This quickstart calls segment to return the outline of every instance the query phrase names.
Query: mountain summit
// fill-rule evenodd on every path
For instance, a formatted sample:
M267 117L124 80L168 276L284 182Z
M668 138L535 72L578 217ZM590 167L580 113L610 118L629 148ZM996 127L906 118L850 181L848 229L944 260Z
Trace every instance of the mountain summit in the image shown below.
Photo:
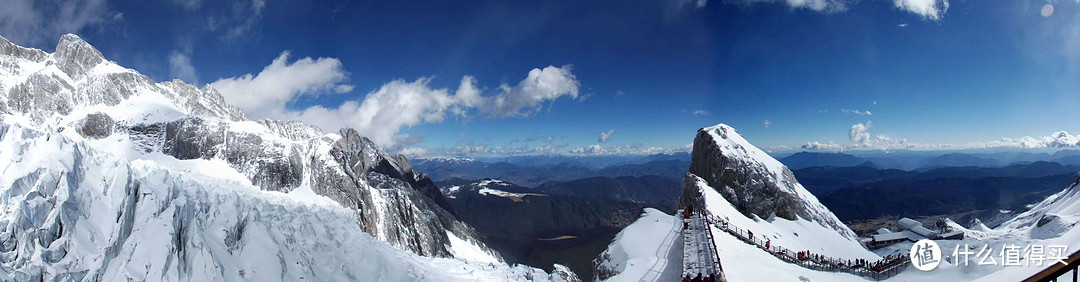
M448 200L427 176L413 171L406 157L388 154L350 128L327 134L320 129L297 121L250 120L211 87L198 88L178 80L159 82L106 60L98 50L74 34L63 35L54 53L18 46L0 36L0 196L0 227L0 280L198 280L369 280L576 279L563 268L555 276L533 268L503 265L499 255L482 244L474 230L447 212Z
M765 251L746 243L746 238L796 252L806 252L835 258L876 260L881 259L862 245L854 233L800 184L785 166L747 141L733 128L724 124L699 129L694 141L691 164L682 184L682 193L676 205L677 210L693 206L694 211L706 212L733 229L742 230L744 238L738 238L713 227L713 239L723 270L724 277L730 281L752 281L765 279L762 274L768 271L770 280L862 280L863 278L845 274L813 271L778 259ZM682 276L680 265L684 259L680 242L683 226L679 216L670 216L648 208L637 221L621 231L610 245L594 262L598 280L625 281L654 277L658 280L674 280Z
M704 180L707 186L719 194L745 217L771 220L775 217L791 220L807 220L834 231L839 235L852 240L856 239L856 235L799 183L788 168L744 139L734 128L724 124L699 129L694 142L691 165L683 184L683 193L679 200L677 208L684 208L689 205L705 206L705 200L697 184L698 180Z

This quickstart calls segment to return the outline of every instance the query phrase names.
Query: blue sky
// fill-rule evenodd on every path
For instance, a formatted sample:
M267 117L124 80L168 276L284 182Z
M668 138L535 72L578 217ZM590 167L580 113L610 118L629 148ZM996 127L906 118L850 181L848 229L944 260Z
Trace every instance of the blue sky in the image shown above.
M422 155L496 155L529 153L596 154L646 153L685 150L698 128L724 122L735 127L755 145L776 150L921 149L1017 146L1025 139L1046 146L1056 131L1076 131L1080 102L1080 11L1075 1L976 1L908 0L714 1L662 0L541 2L537 1L317 1L125 1L79 0L44 2L9 0L11 9L0 13L0 34L16 43L52 51L60 33L76 32L113 60L160 81L178 78L200 85L210 83L254 118L301 119L332 131L339 126L356 127L390 150Z

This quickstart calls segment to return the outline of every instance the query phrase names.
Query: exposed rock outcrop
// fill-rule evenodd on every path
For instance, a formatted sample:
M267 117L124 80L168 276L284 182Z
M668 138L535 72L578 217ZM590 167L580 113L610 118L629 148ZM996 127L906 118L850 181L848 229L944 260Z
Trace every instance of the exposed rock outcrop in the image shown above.
M774 216L790 220L800 218L812 221L834 230L849 238L856 238L855 234L841 222L797 182L791 171L767 154L749 143L731 127L723 124L700 129L694 139L691 165L683 184L683 192L677 204L677 209L692 205L703 206L703 201L693 176L703 179L746 217L768 219Z

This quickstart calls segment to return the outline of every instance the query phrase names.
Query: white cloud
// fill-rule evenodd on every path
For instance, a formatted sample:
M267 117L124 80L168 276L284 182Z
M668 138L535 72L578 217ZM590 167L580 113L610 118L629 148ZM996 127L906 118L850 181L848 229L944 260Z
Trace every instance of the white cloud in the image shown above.
M215 32L220 35L220 38L226 41L230 41L237 40L244 37L253 30L261 19L264 10L266 6L265 0L238 0L222 3L224 7L214 9L208 8L212 14L207 19L207 26L210 31Z
M516 147L495 146L488 144L470 144L472 143L449 147L441 147L431 148L411 147L402 149L401 153L411 157L446 157L451 156L455 157L470 156L492 155L497 156L530 155L555 155L563 153L563 149L570 145L565 143L559 144L547 144L540 146L535 146L523 145Z
M704 110L695 110L693 113L693 115L700 116L707 116L711 114L708 111Z
M707 4L707 0L674 0L676 4L678 7L691 6L691 5L695 8L699 8L697 9L704 8Z
M763 123L764 126L767 130L771 125L772 124L770 120L766 119Z
M571 153L576 154L581 154L600 155L605 153L605 149L599 144L587 145L589 146L579 147L572 150L571 149Z
M1052 135L1035 138L1036 137L1027 136L1017 139L1007 138L1003 138L1000 140L987 142L987 146L1000 147L1035 148L1069 148L1080 147L1080 137L1072 135L1065 131L1060 131L1050 134Z
M610 138L616 131L612 129L606 132L601 132L598 138L598 142L603 143L607 143Z
M844 11L848 8L849 1L843 0L739 0L733 2L739 2L743 4L750 4L766 2L768 3L781 2L794 9L806 9L821 12L839 12Z
M949 8L949 4L948 0L893 0L893 3L896 8L910 12L919 15L925 19L936 21L942 19Z
M211 85L220 91L229 103L240 108L248 115L255 118L295 119L297 115L286 108L287 104L301 96L310 95L318 95L325 92L345 93L351 91L352 86L347 84L348 73L344 70L340 61L334 58L322 58L314 59L307 57L288 63L290 52L283 52L259 73L254 75L248 74L238 77L220 79Z
M552 144L547 144L547 145L535 147L534 153L538 154L547 155L552 155L559 154L562 149L568 146L568 144L560 144L556 145Z
M804 150L838 151L849 150L894 150L898 149L913 150L951 150L997 148L1017 148L1024 149L1047 148L1080 148L1080 136L1074 136L1065 131L1055 132L1048 136L1036 137L1027 136L1020 138L1002 138L998 140L957 144L934 144L912 143L905 139L878 134L871 139L869 131L872 123L868 122L864 124L853 125L849 131L849 138L853 143L844 145L831 142L825 143L814 141L803 144L800 148Z
M474 89L472 77L465 77L462 81L461 86L455 95L449 89L433 89L429 86L430 78L421 78L409 83L403 80L391 81L365 97L362 101L347 101L335 109L329 109L319 106L310 107L299 114L298 119L317 125L327 131L345 127L354 128L362 135L391 150L407 144L400 134L401 129L423 123L438 123L444 120L447 112L464 113L458 106L468 104Z
M44 1L22 0L3 0L0 4L0 34L19 45L37 45L47 42L53 42L63 33L78 33L84 29L101 25L113 21L122 20L122 14L109 10L105 0L78 0Z
M653 146L647 147L640 144L613 144L607 145L595 144L582 146L567 150L570 144L563 143L559 144L548 144L540 146L521 145L516 147L508 146L495 146L488 144L467 144L450 147L439 147L433 148L411 147L401 149L401 153L411 157L458 157L486 155L491 156L538 155L556 155L565 154L583 156L639 155L687 153L692 150L692 144L688 144L670 147Z
M844 12L852 5L859 3L859 0L733 0L732 2L744 5L749 5L757 3L773 3L780 2L793 9L805 9L817 12L830 13ZM948 0L892 0L894 6L898 9L919 15L924 19L936 21L943 18L949 6ZM900 28L906 26L906 24L901 24Z
M173 0L172 2L187 10L191 11L198 10L202 5L202 0Z
M669 154L689 152L692 150L692 144L688 144L679 146L665 148L656 146L644 147L640 144L635 144L611 145L605 146L598 144L594 144L573 148L569 152L575 155L590 155L594 156L603 155L642 155L665 154Z
M499 88L499 93L490 99L492 100L480 108L496 118L519 117L526 117L538 112L542 109L541 103L558 99L563 96L569 96L576 99L579 94L580 83L571 72L570 66L559 67L549 66L543 69L534 69L530 71L526 78L513 87L503 83ZM478 94L476 102L480 102Z
M842 109L841 110L842 112L846 114L853 114L865 116L871 116L872 114L869 110L865 111L856 110Z
M834 151L840 151L844 150L844 146L833 142L823 143L816 141L811 142L807 142L799 147L805 150L813 150Z
M189 55L178 51L173 51L169 56L170 71L172 76L180 79L192 84L198 84L197 73L195 68L192 64Z
M870 140L870 136L869 129L872 125L871 121L867 121L869 122L856 124L851 127L849 131L849 140L853 143L861 145L869 145Z
M465 117L474 110L485 113L494 118L528 116L541 109L540 103L553 101L564 96L577 97L580 85L568 67L559 68L551 66L530 71L526 78L514 86L503 85L492 95L483 97L474 77L464 76L456 90L434 89L429 85L432 78L421 78L411 82L399 79L392 81L369 93L361 100L349 100L332 109L318 105L298 110L289 109L289 105L301 96L351 92L354 86L347 84L348 74L336 58L305 58L288 63L289 52L284 52L258 74L248 74L238 77L221 79L211 84L225 96L229 103L235 105L254 118L270 118L286 120L301 120L330 132L349 126L386 149L392 151L419 142L423 136L400 134L403 128L425 123L440 123L450 114Z
M428 151L426 148L418 147L408 147L410 148L405 148L400 151L399 153L406 156L410 158L414 158L426 156L428 155Z

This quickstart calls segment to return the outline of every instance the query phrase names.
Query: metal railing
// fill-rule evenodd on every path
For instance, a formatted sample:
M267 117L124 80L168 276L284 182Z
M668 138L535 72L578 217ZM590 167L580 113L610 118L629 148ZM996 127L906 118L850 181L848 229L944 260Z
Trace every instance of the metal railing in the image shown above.
M750 231L731 225L728 221L715 216L706 211L705 215L708 223L721 230L748 244L755 246L786 262L798 265L808 269L823 271L848 273L875 280L882 280L890 278L906 269L910 260L907 256L890 256L884 259L876 261L867 261L840 259L803 252L801 256L798 252L760 240L751 235Z
M1065 264L1059 263L1054 263L1054 264L1024 280L1026 282L1032 282L1037 281L1041 282L1046 281L1069 281L1067 280L1071 275L1071 281L1077 282L1079 267L1080 269L1080 251L1076 251L1065 260ZM1061 278L1066 278L1066 280L1058 280Z

